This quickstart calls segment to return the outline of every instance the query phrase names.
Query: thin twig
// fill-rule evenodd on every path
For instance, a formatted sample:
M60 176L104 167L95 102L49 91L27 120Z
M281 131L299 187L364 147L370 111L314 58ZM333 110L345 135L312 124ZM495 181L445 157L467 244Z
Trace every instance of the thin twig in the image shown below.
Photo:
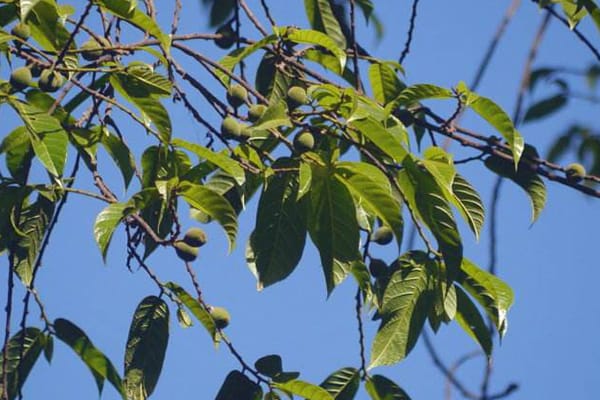
M266 2L266 0L261 0L261 5L264 11L267 18L273 27L277 25L270 12L270 10Z
M417 14L417 9L419 0L413 0L409 28L407 35L407 39L403 50L399 59L399 63L402 64L409 53L410 52L410 48L413 38L414 31Z
M267 36L269 34L268 33L257 18L252 11L248 6L245 0L239 0L239 3L241 7L244 11L247 16L253 24L260 32L263 36Z
M69 37L66 42L63 46L58 56L53 64L51 70L55 66L61 63L69 48L74 41L74 39L80 28L81 28L91 9L94 4L92 0L88 0L87 4L79 19Z
M9 356L8 351L8 345L11 333L11 326L10 328L12 313L12 307L14 283L14 256L9 254L9 268L7 268L8 273L7 286L7 294L5 310L5 314L6 318L5 323L2 360L2 371L3 393L3 400L9 400L8 393L8 368L7 368Z
M356 34L355 11L355 0L350 0L350 20L351 34L351 38L353 49L353 65L356 83L356 88L359 93L363 92L361 79L360 78L360 72L358 62L358 47L356 39Z

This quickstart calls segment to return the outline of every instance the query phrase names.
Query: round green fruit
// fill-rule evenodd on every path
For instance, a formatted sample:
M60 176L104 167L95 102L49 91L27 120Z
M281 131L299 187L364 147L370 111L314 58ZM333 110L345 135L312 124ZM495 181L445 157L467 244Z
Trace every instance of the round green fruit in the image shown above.
M247 100L248 94L247 90L242 86L238 84L235 84L230 86L227 92L227 101L232 107L237 108L244 104Z
M295 151L299 153L303 153L309 151L313 149L315 144L315 139L311 132L307 131L304 131L295 136L293 143Z
M18 22L11 30L11 35L15 36L25 41L30 37L31 33L31 31L28 25L22 22Z
M376 231L372 233L371 238L372 241L378 244L382 245L386 245L390 243L393 239L393 232L391 228L387 226L380 226Z
M369 270L372 276L376 278L385 275L387 271L387 265L383 260L375 258L371 258L371 261L369 265Z
M262 117L265 112L267 108L265 105L261 104L254 104L249 107L248 112L248 120L252 122L256 122L257 121Z
M177 256L184 261L188 262L192 262L197 258L198 254L198 249L189 245L182 241L178 241L173 244L175 249Z
M242 127L240 123L234 118L228 115L223 121L221 127L221 133L225 139L239 139L241 136Z
M202 229L198 228L191 228L184 234L183 242L188 245L194 247L200 247L207 243L207 237L205 233Z
M64 83L64 77L59 73L55 71L51 71L50 69L46 69L41 72L40 77L38 81L38 85L39 89L45 92L56 92Z
M299 106L308 104L309 100L305 89L299 86L293 86L289 88L287 93L288 103L289 108L292 109L299 107Z
M571 163L573 164L569 164L566 168L566 177L569 182L573 183L577 183L581 181L586 174L586 172L585 168L582 164L576 163Z
M103 45L93 38L90 39L81 45L80 50L82 50L81 54L84 59L88 61L94 61L103 55L104 52Z
M215 43L219 48L224 49L228 49L232 47L235 43L235 33L230 23L223 25L217 29L216 34L221 35L220 37L215 39Z
M222 329L226 328L229 324L231 319L229 312L225 308L221 307L211 307L210 312L215 324L218 329Z
M9 82L13 88L17 91L23 90L31 84L32 80L32 75L30 69L26 67L21 67L16 69L11 73Z

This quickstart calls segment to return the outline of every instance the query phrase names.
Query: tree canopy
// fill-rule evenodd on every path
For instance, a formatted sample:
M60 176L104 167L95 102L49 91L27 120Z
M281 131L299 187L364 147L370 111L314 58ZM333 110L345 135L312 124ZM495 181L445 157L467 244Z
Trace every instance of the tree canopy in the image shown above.
M406 61L414 49L419 1L413 0L405 19L407 36L398 43L396 59L383 59L358 34L369 29L376 38L386 34L379 12L396 7L367 0L289 2L296 12L293 23L280 24L268 0L202 0L200 8L178 1L164 5L150 0L92 0L76 5L49 0L0 2L0 48L3 58L0 81L0 109L5 122L0 131L0 258L6 267L4 339L1 356L0 400L23 398L29 375L44 358L51 363L55 345L70 348L89 370L100 393L108 386L123 399L149 399L158 385L174 330L203 330L207 335L175 339L207 342L229 351L234 366L219 384L215 399L354 399L361 390L372 399L410 399L399 380L378 368L402 363L422 337L440 371L463 396L477 399L506 398L518 388L512 383L496 392L487 387L497 343L505 336L515 296L511 285L496 275L496 224L500 183L507 180L526 195L532 209L526 223L535 224L548 201L547 185L595 198L600 197L600 138L594 126L575 123L554 138L547 155L521 133L521 126L544 119L564 109L574 97L595 103L600 54L595 46L600 28L600 11L594 0L532 1L528 6L540 9L541 22L529 48L513 113L477 88L520 1L511 2L471 84L468 76L450 86L411 81ZM305 266L306 254L312 252L322 279L292 290L301 298L323 288L323 296L332 297L341 285L352 285L350 319L356 339L347 352L358 355L352 365L331 365L331 374L315 382L285 362L285 353L248 355L227 332L235 319L222 304L227 298L205 282L205 251L220 252L221 271L206 273L227 277L228 253L241 248L258 291L272 291ZM60 267L43 262L56 242L78 244L79 229L59 228L69 207L94 226L87 232L99 250L93 256L148 283L134 310L127 310L129 328L119 362L103 352L92 332L62 313L60 302L47 303L38 274L53 275L59 284L77 286L84 294L90 281L61 276ZM426 331L441 332L449 325L458 325L488 361L481 393L474 394L438 359ZM574 71L562 66L534 68L536 53L551 19L564 26L572 42L586 49L594 63ZM464 241L491 235L491 266L477 265ZM474 169L495 182L492 203L487 205L463 167ZM208 29L184 30L191 9ZM541 85L547 86L541 97L524 102ZM103 302L83 297L62 302ZM252 336L253 326L241 326L239 331ZM70 206L85 200L96 208ZM589 95L576 92L584 81ZM591 35L580 30L580 24L589 24ZM470 127L472 115L484 123ZM155 264L168 258L169 269Z

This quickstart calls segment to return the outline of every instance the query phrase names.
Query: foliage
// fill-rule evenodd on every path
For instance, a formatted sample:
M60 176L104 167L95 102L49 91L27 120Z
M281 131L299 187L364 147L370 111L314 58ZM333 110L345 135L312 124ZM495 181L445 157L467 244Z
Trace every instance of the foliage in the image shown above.
M415 345L427 322L435 331L455 321L491 358L493 337L485 322L489 318L500 337L505 335L514 294L508 284L469 261L463 247L460 218L478 239L487 213L477 189L458 170L453 154L433 142L426 146L423 134L450 138L470 148L492 173L510 179L526 191L532 203L532 221L536 221L546 202L545 177L598 197L592 185L600 171L600 139L585 127L575 126L557 140L547 162L526 142L507 113L491 99L470 89L463 81L448 89L427 83L409 85L403 81L403 65L372 56L355 42L355 6L367 21L379 27L375 4L369 0L342 2L304 0L308 27L275 25L268 32L243 2L203 0L217 34L196 34L192 39L232 48L221 60L212 60L177 33L177 4L171 32L158 24L153 8L133 0L95 0L78 9L49 0L0 2L0 50L14 72L25 67L27 74L0 81L0 107L12 109L21 123L4 132L0 148L6 166L0 176L0 251L6 254L11 270L43 310L44 327L26 326L4 342L0 396L16 399L42 351L50 360L55 337L73 350L91 371L100 392L107 380L124 399L147 399L158 383L169 339L170 307L174 307L181 326L190 327L195 317L214 342L235 349L203 295L190 259L179 253L194 291L191 295L182 283L163 283L147 265L158 246L180 249L183 214L188 208L197 224L215 222L222 227L231 250L245 241L247 263L262 290L287 278L298 266L308 239L318 252L328 296L346 279L355 280L359 327L362 333L362 311L370 312L379 325L367 362L364 348L360 364L336 370L319 385L300 380L297 372L284 371L280 355L266 355L251 366L245 362L226 377L216 399L353 399L362 384L372 399L409 399L408 394L389 378L371 373L375 367L402 362ZM157 294L142 299L132 318L122 375L82 329L64 318L49 321L33 283L49 238L67 196L88 196L105 204L95 219L94 237L105 261L116 229L126 229L129 263L135 261L157 285ZM559 79L560 70L545 69L532 72L529 89L533 91L541 78L554 79L559 91L532 104L523 117L524 124L562 110L569 98L568 82ZM178 138L173 106L164 105L169 98L189 112L210 137L204 144ZM600 29L600 11L593 0L581 1L537 1L542 8L558 2L572 27L588 15ZM581 159L589 160L589 174L581 184L563 177L564 167L551 163L574 146ZM374 244L387 242L372 235L385 226L399 252L394 262L377 272L366 265L375 259ZM500 137L478 135L457 125L459 115L468 108L482 118ZM239 225L245 202L259 200L251 237L239 238ZM221 90L211 90L180 62L184 56L208 71ZM120 174L127 197L115 196L117 183L103 178L107 159ZM458 107L455 114L443 118L424 104L435 98ZM254 40L238 32L243 12L263 35ZM74 187L75 176L85 167L97 189L93 192ZM405 243L407 226L414 226L422 242L408 249ZM150 145L143 146L133 139L132 124L149 136ZM208 110L201 110L189 100L188 90L203 96ZM600 74L597 66L584 72L592 87ZM246 109L257 104L266 106L258 115L246 116ZM31 36L10 31L17 24L25 24ZM104 24L93 21L95 9L100 10Z

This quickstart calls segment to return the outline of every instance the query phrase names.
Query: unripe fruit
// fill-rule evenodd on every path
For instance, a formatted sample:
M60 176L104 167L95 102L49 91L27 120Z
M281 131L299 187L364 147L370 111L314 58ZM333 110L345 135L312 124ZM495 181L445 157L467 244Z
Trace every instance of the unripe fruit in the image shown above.
M254 122L258 121L263 115L265 112L267 108L265 105L261 104L254 104L249 107L248 112L248 117L249 121Z
M46 69L41 72L40 77L38 81L38 86L40 90L47 92L56 92L64 83L64 77L59 73L55 71L51 71L50 69Z
M182 241L176 241L173 245L175 249L177 256L184 261L189 262L194 261L197 257L198 253L198 249L187 244Z
M299 106L308 104L309 100L306 92L304 88L297 86L293 86L287 91L288 104L288 108L293 109L299 107Z
M191 228L184 234L183 242L190 246L195 247L200 247L207 243L207 237L205 233L202 229L198 228Z
M231 25L232 24L225 24L217 29L216 33L222 36L219 38L215 39L215 44L222 49L228 49L232 47L235 43L235 33Z
M28 25L22 22L18 22L11 30L11 35L15 36L25 41L30 37L31 33L30 29Z
M92 38L81 45L80 49L82 50L81 54L84 59L88 61L94 61L100 57L101 57L104 51L102 46L99 42Z
M239 122L234 118L228 115L223 121L221 127L221 133L225 139L239 139L241 136L241 132L242 128Z
M393 239L393 232L390 227L386 226L380 226L371 236L371 240L376 243L381 245L385 245L390 243Z
M566 177L569 182L573 183L577 183L581 181L586 174L586 172L585 168L582 164L576 163L571 163L573 164L569 164L566 168Z
M372 276L376 278L384 275L387 271L387 265L383 260L375 258L372 258L370 263L369 266L369 270Z
M298 153L303 153L309 151L313 149L315 144L315 139L311 132L307 131L304 131L297 135L296 135L293 142L294 148Z
M224 329L229 325L230 321L230 315L226 309L222 307L211 307L210 312L215 324L218 329Z
M10 76L10 81L9 79L11 85L15 90L19 91L24 89L30 85L32 81L32 75L30 69L26 67L21 67L16 69L12 72Z
M248 94L246 89L242 86L238 84L235 84L230 86L227 92L227 101L232 107L237 108L246 102Z

